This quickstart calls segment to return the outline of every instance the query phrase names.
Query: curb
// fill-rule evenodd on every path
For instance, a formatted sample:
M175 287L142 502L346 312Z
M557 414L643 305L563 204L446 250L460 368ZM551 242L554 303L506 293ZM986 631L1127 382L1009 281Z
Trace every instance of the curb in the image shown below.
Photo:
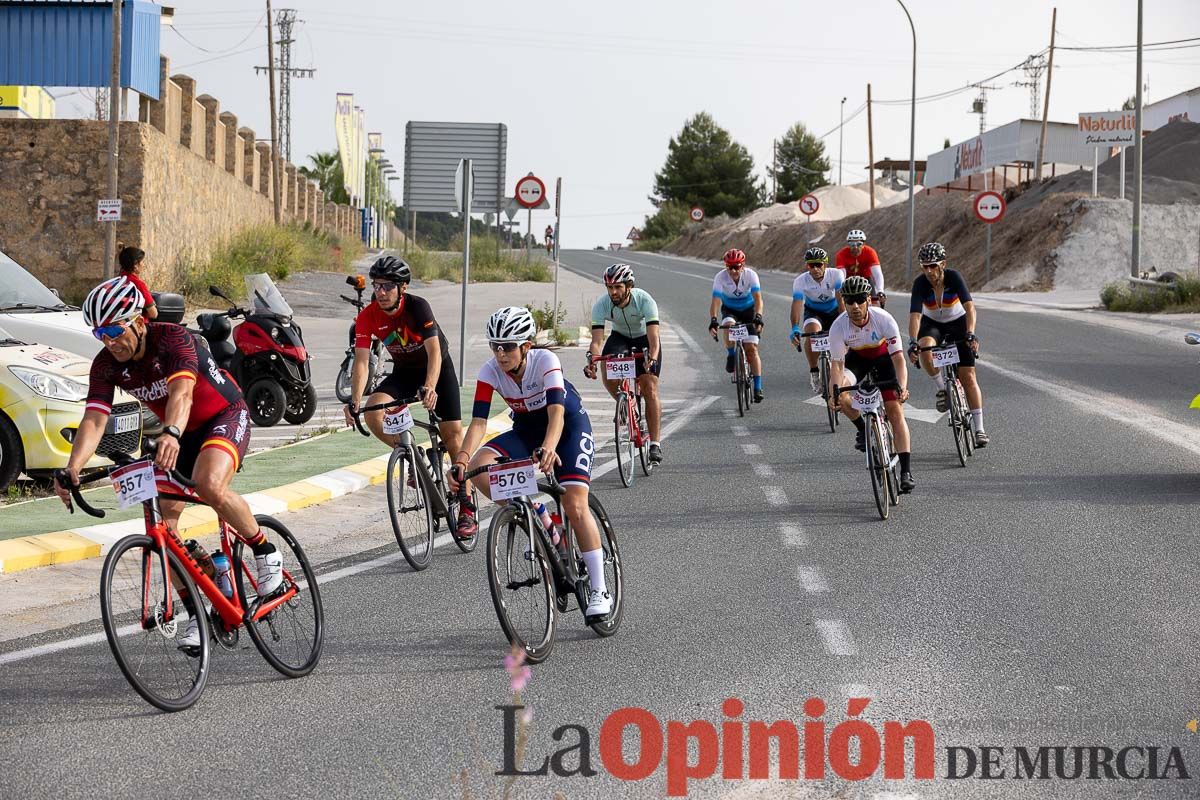
M41 567L96 558L106 554L113 543L125 537L146 532L144 520L137 518L120 522L106 523L0 541L0 574L13 573ZM253 513L274 515L295 511L380 484L384 481L389 454L382 455L281 486L244 495ZM218 531L217 515L209 507L189 506L180 517L178 533L182 539L215 535ZM503 411L489 419L485 441L509 429L511 421L507 412Z

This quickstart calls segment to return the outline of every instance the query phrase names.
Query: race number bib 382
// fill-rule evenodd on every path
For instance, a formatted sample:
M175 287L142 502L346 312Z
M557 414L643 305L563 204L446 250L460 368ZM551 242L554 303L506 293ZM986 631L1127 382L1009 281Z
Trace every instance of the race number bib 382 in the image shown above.
M864 393L860 391L855 391L852 397L852 406L859 411L868 412L877 411L882 403L881 392L877 389L869 393Z
M632 358L606 359L606 377L611 380L620 380L634 377L636 373L635 360Z
M384 433L391 435L396 435L412 429L414 426L414 422L411 411L407 405L398 410L384 414Z
M935 367L939 368L960 363L959 353L956 345L951 347L939 348L932 351L933 362Z
M109 475L118 498L119 508L124 509L151 499L158 495L153 466L150 462L142 461L118 468Z
M492 500L510 499L532 495L537 492L537 486L533 461L528 459L490 466L488 469L490 496Z

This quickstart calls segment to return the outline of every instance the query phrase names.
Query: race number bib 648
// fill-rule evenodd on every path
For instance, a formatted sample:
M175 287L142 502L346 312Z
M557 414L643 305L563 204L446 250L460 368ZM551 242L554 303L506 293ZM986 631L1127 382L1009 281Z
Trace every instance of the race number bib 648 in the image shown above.
M412 429L414 427L414 423L411 411L407 405L398 410L384 414L384 433L391 435L396 435Z
M119 508L124 509L151 499L158 495L153 466L150 462L142 461L118 468L109 474L115 491L117 495Z
M490 494L492 500L511 499L536 494L537 486L533 461L528 459L489 466L488 470Z
M636 372L635 359L632 358L606 359L606 377L611 380L621 380L627 378L633 378Z

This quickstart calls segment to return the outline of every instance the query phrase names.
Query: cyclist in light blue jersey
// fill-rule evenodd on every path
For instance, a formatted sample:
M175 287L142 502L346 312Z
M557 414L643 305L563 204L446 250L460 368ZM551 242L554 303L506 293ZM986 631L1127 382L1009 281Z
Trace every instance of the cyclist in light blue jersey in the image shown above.
M809 247L805 253L806 270L793 281L793 300L791 310L792 331L790 338L794 345L802 342L810 369L810 383L813 392L819 394L822 390L819 379L818 354L811 349L811 339L802 337L801 333L816 333L829 330L833 322L845 309L839 292L846 277L842 270L828 267L828 254L822 247Z
M634 273L629 265L620 263L609 266L603 274L606 293L598 298L592 308L591 333L592 337L584 373L589 378L597 378L597 366L590 361L596 356L643 351L644 358L636 362L636 379L639 393L645 398L647 424L650 440L648 457L658 464L663 458L660 442L661 404L658 388L661 365L660 324L657 305L649 293L634 287ZM610 395L616 397L619 381L604 378L603 382ZM600 349L606 323L611 324L611 335Z
M709 329L714 338L722 322L716 317L719 310L724 320L745 324L750 334L742 342L752 377L754 403L760 403L763 399L763 371L758 340L763 324L764 303L758 276L755 271L745 266L746 257L744 251L734 248L726 252L723 259L726 268L715 276L713 284ZM732 373L734 369L735 348L730 342L726 332L725 341L727 351L726 372Z

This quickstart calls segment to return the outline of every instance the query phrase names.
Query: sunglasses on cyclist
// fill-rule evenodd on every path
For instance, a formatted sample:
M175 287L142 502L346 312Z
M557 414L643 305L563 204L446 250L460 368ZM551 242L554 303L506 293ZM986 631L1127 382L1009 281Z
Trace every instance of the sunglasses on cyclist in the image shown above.
M489 342L489 348L496 352L512 353L521 347L521 343L515 342Z
M112 340L120 337L127 329L125 325L120 323L94 328L92 332L96 339L102 341L106 338Z
M826 266L826 262L807 262L806 267L810 269L813 268L822 267Z
M390 292L394 290L398 287L398 283L394 282L379 282L371 284L374 292Z
M926 269L935 268L941 266L944 262L938 261L940 262L935 262L921 263L921 268Z
M864 305L868 303L869 295L857 295L843 296L843 301L847 306L852 305Z

